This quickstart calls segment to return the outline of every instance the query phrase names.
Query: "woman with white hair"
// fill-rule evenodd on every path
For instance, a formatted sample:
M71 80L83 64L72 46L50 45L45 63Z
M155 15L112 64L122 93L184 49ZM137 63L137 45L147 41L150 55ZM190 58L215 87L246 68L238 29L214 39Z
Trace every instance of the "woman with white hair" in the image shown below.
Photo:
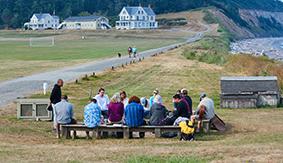
M122 123L122 121L124 113L124 105L121 101L120 95L119 93L115 93L111 99L111 100L108 106L108 117L109 117L108 119L109 123Z
M149 122L150 125L160 125L161 121L167 116L168 111L164 105L162 103L162 97L160 95L156 95L153 100L153 103L150 109L150 112L151 116Z

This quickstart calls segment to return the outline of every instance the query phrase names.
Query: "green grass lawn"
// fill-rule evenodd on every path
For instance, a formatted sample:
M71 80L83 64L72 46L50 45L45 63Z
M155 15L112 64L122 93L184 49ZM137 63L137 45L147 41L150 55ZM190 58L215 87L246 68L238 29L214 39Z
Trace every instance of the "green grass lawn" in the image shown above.
M37 31L0 31L0 71L5 72L5 73L0 74L0 80L6 80L41 72L87 62L103 58L115 57L119 53L126 55L129 46L136 46L139 52L172 44L184 41L184 37L189 36L191 33L175 32L169 32L161 30L156 32L152 31L89 31L85 32L73 31L52 33L51 31L45 31L41 32ZM53 36L55 37L55 46L51 47L37 47L39 46L31 47L29 45L29 37L40 37ZM84 35L87 39L82 39L80 35Z
M55 40L55 46L51 47L29 47L29 41L5 41L0 42L0 60L29 60L27 61L36 60L67 60L90 59L94 59L113 56L116 56L119 51L122 54L126 54L128 46L136 46L140 52L141 51L156 48L182 41L180 40L168 39L134 38L126 38L100 37L96 37L88 38L84 40L80 39L68 40Z

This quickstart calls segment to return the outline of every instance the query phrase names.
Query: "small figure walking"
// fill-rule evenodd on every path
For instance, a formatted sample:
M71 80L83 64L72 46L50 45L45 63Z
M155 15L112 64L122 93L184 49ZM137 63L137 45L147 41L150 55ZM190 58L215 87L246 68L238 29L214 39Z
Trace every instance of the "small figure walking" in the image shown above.
M134 58L138 57L137 56L137 49L138 48L134 47L132 49L133 55L134 53Z
M131 58L132 50L131 46L130 48L129 46L128 51L129 58Z

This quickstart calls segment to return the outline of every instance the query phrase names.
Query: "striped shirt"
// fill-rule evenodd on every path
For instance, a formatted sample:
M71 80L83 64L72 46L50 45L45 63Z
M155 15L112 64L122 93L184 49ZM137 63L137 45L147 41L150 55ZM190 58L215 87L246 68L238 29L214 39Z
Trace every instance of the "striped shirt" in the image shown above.
M140 126L144 124L144 119L143 121L144 115L144 110L142 105L134 102L131 103L126 106L125 113L125 122L127 126L132 127L136 127Z

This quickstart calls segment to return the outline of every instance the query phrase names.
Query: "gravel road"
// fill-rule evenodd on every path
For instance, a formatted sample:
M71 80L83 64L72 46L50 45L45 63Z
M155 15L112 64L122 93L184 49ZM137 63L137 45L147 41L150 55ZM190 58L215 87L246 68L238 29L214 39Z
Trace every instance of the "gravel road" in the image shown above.
M32 75L24 77L3 82L0 83L0 108L14 101L19 97L23 97L28 96L37 91L42 90L43 84L44 82L48 82L49 88L52 87L55 82L60 78L67 82L74 81L78 78L86 74L91 74L94 72L101 72L106 69L111 68L112 66L116 67L129 62L133 59L126 57L128 56L124 56L120 58L116 57L92 62L73 67L67 67L59 70L42 73ZM196 33L193 37L188 38L186 42L175 44L159 48L149 50L139 53L139 58L147 58L154 54L167 51L178 46L194 42L201 39L206 31L208 32L209 28L205 31Z

